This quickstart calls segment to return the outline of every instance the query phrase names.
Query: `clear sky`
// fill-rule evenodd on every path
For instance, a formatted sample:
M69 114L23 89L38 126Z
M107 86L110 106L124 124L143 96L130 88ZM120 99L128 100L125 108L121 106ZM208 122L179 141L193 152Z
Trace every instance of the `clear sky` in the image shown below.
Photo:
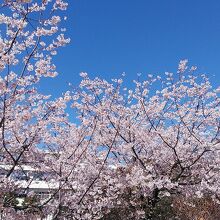
M69 0L69 8L67 12L68 19L66 25L68 30L67 34L72 40L70 45L61 49L56 59L56 63L60 75L54 79L46 79L41 83L41 88L44 93L51 94L55 97L60 94L68 88L68 81L76 85L80 81L79 73L83 71L88 73L92 76L97 76L109 79L117 77L121 72L126 72L128 82L135 78L140 71L143 75L149 73L155 73L160 74L166 71L175 71L179 60L187 58L190 62L190 64L198 66L200 72L206 73L211 77L211 81L216 85L220 85L220 0Z

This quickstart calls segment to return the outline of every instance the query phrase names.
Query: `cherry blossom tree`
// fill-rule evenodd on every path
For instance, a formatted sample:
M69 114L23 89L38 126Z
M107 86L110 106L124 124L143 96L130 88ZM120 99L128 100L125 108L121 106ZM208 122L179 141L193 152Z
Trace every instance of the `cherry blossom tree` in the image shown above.
M165 73L164 77L148 75L146 81L134 81L135 87L132 91L122 86L123 79L113 79L113 83L97 78L91 80L85 72L81 74L83 79L78 89L74 90L71 95L73 109L77 112L80 126L85 126L89 134L85 140L86 147L82 141L80 150L85 149L83 158L88 161L84 168L77 176L73 175L73 182L80 183L75 189L79 194L75 200L69 200L68 207L76 219L96 219L112 210L126 208L133 211L125 218L130 219L151 218L151 212L162 197L168 197L174 195L182 195L186 197L211 197L215 202L219 202L219 165L220 105L219 88L213 89L207 77L196 73L196 67L187 67L187 60L182 60L176 73ZM78 178L83 175L83 185ZM146 205L151 208L146 210ZM82 212L78 213L81 208Z
M69 43L69 39L65 38L63 25L66 18L62 15L62 11L66 10L68 4L64 1L60 0L29 1L25 0L5 0L1 5L0 23L1 27L0 38L0 140L1 163L10 166L5 175L1 176L1 198L0 202L1 212L1 218L12 219L26 219L25 214L15 212L18 207L12 201L14 195L20 193L21 189L12 177L17 169L25 174L21 165L27 163L36 168L39 167L44 168L40 162L42 162L44 154L42 150L47 142L53 138L57 125L61 126L66 123L67 119L64 110L67 102L62 98L51 101L49 96L42 95L37 90L38 85L42 77L53 77L57 75L56 68L53 62L53 58L56 54L58 49ZM28 205L20 209L30 209ZM40 210L40 206L36 208Z

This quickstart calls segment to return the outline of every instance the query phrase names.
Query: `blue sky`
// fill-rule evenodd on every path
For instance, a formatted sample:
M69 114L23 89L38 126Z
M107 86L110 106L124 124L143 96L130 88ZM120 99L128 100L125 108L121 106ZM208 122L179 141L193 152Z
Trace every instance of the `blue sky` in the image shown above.
M144 0L69 0L69 8L67 12L68 19L66 25L68 30L67 34L71 39L71 44L65 48L61 49L56 59L56 64L60 75L54 79L45 79L42 83L40 87L43 92L47 94L51 94L55 97L59 95L64 91L68 89L68 81L77 86L80 80L79 73L83 71L89 73L92 77L97 76L109 79L119 76L122 72L126 72L127 78L127 84L137 77L137 73L147 74L152 73L161 74L166 71L175 71L179 60L187 58L190 62L190 64L198 66L199 71L203 73L207 73L214 85L219 85L220 79L220 0Z

